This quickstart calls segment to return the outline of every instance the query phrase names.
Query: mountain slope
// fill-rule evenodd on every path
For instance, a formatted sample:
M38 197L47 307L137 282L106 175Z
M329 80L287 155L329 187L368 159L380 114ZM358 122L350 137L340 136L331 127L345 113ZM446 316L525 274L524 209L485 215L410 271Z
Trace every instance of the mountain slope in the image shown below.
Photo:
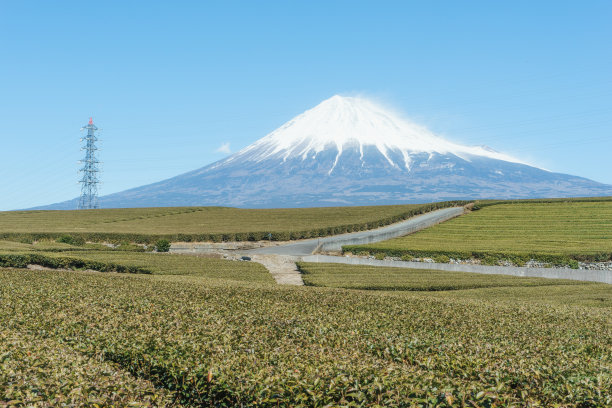
M366 99L334 96L291 120L268 135L225 159L199 169L153 184L102 197L100 201L102 208L117 207L201 205L218 205L242 207L294 207L340 205L361 205L422 202L454 199L559 197L612 195L612 187L583 178L550 172L526 164L515 158L482 146L464 146L445 140ZM72 201L45 208L71 208Z

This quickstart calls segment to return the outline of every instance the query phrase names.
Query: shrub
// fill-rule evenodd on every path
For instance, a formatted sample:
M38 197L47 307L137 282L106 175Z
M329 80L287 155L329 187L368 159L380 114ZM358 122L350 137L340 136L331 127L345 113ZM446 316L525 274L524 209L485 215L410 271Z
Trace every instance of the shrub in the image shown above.
M485 256L483 260L482 258L482 263L485 265L492 265L490 266L498 265L498 260L496 257L490 256Z
M85 240L81 237L77 236L66 235L62 235L55 241L59 243L63 243L76 246L81 246L85 244Z
M158 252L169 252L170 248L171 245L169 241L165 239L161 239L155 242L157 243L155 245L157 253Z
M435 262L440 263L448 263L450 262L450 258L448 256L444 255L438 255L433 258Z

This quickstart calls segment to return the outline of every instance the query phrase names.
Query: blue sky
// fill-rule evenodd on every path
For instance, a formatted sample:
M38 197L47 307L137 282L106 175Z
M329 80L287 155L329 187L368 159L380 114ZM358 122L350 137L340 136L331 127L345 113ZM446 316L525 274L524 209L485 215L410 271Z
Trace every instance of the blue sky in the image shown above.
M550 170L573 174L612 184L612 8L611 1L554 1L495 2L418 1L314 1L294 2L180 1L172 2L0 1L0 210L24 208L78 197L79 128L92 116L102 130L100 158L103 162L101 195L161 180L214 162L256 140L298 114L335 94L359 94L379 99L446 138L466 144L485 144Z

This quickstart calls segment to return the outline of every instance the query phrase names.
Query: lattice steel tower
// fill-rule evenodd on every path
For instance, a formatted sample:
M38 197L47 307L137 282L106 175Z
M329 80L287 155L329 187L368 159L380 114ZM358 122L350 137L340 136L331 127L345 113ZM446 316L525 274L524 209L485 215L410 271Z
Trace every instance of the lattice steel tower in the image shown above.
M81 150L85 150L86 154L84 159L79 162L84 165L80 170L82 176L79 182L81 185L81 194L78 206L78 209L95 209L99 208L98 193L98 187L99 181L98 176L99 170L98 166L99 162L96 157L97 146L95 142L98 140L94 133L99 129L93 123L92 117L87 125L80 130L87 130L87 135L81 138L81 142L86 142Z

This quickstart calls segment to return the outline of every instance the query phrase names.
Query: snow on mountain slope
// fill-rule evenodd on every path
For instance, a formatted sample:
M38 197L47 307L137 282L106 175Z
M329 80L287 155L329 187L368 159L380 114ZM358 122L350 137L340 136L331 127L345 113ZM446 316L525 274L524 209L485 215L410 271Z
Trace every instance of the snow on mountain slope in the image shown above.
M287 159L299 157L303 160L314 159L323 151L333 148L337 151L333 166L329 170L330 175L347 147L358 148L361 160L364 156L364 147L373 146L383 155L390 165L410 170L412 161L411 156L418 153L452 154L467 160L472 156L478 156L525 164L517 159L483 146L465 146L450 142L435 135L427 129L411 122L367 99L336 95L294 118L276 130L217 165L219 166L236 161L246 160L258 162L275 158ZM402 160L393 160L390 156L391 151L399 152Z

